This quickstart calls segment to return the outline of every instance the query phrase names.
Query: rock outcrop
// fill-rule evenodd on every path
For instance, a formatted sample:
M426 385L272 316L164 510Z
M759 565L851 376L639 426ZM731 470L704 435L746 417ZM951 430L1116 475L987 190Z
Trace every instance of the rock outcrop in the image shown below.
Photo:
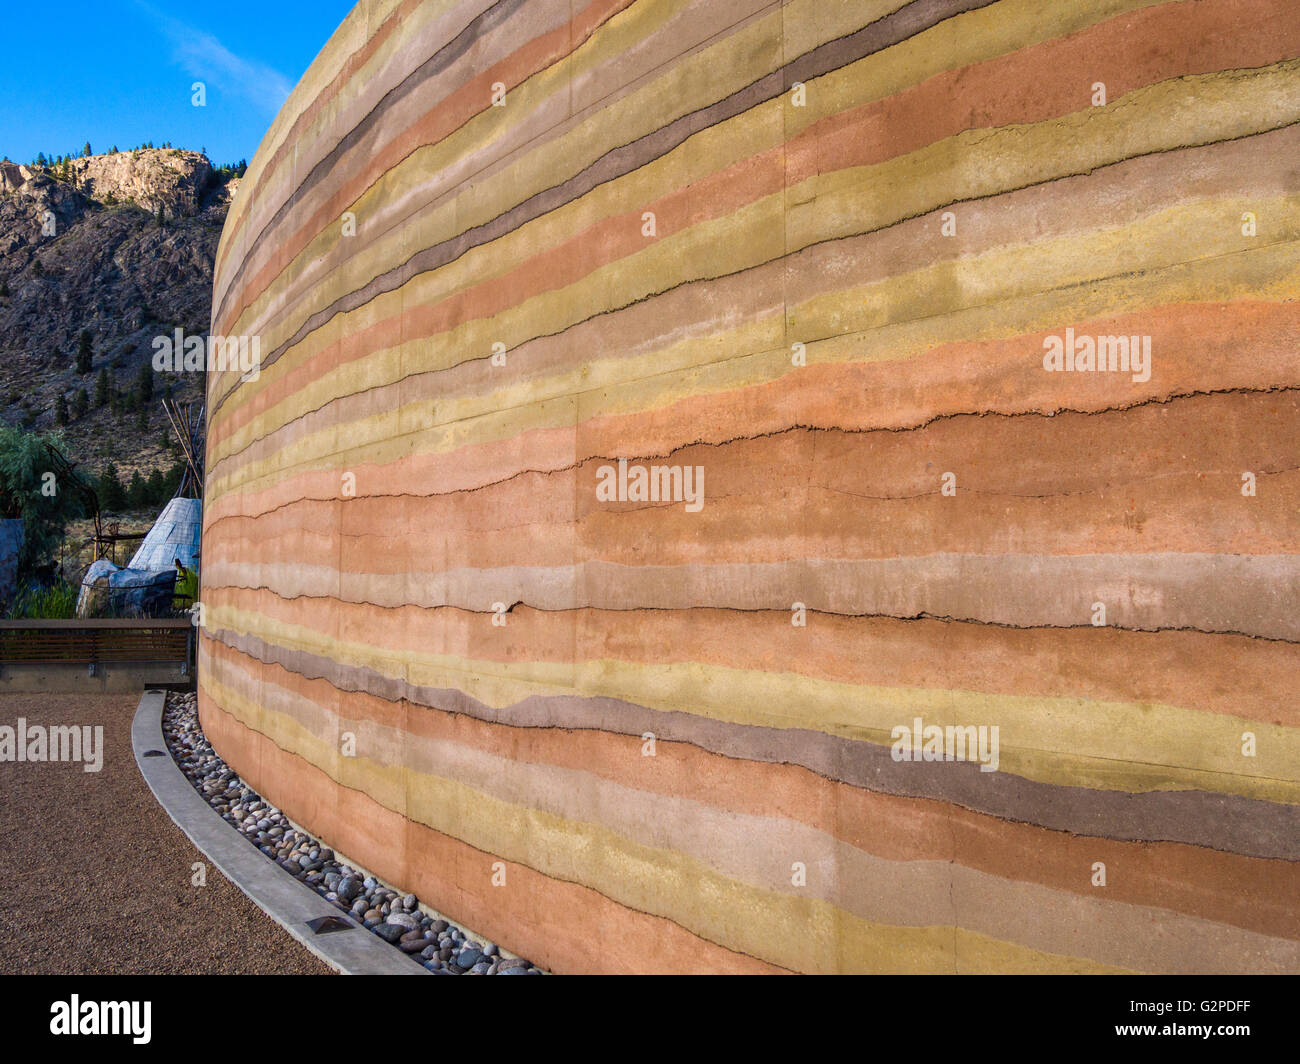
M15 164L8 160L0 160L0 195L5 195L16 191L34 176L37 171L24 165Z
M141 429L131 398L142 365L150 362L153 338L181 328L190 334L206 334L209 325L212 269L219 236L237 180L221 183L203 154L173 149L145 149L71 160L63 170L0 163L0 419L41 429L56 428L59 396L70 406L67 434L77 455L95 465L110 460L149 466L173 461L160 444L169 431L155 400L147 406L148 427ZM203 389L201 374L177 374L155 379L155 392L171 391L177 398L199 398ZM116 397L102 408L94 403L99 369L106 368ZM77 373L76 358L82 332L90 332L93 354L89 372ZM77 414L78 392L87 391L88 409Z
M154 213L162 209L168 217L189 216L199 211L212 186L213 170L207 158L200 153L178 149L138 149L131 151L74 159L69 163L74 186L88 198L107 204L130 203Z

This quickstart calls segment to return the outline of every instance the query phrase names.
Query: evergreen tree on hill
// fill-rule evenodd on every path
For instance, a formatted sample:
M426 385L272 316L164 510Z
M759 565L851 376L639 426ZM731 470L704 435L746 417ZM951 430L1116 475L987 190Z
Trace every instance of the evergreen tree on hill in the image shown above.
M126 507L126 494L114 464L110 463L101 474L97 488L97 494L103 509L111 512L120 511Z
M138 470L132 473L129 484L126 490L127 504L129 508L134 509L144 508L149 504L147 483Z
M90 330L84 330L80 333L76 363L76 372L83 375L89 373L92 367L91 363L93 355L93 345Z
M164 505L168 498L167 484L165 475L161 467L155 467L147 479L147 493L151 505L158 506Z
M137 379L137 393L142 404L146 404L152 400L154 392L154 373L150 363L146 362L141 364Z

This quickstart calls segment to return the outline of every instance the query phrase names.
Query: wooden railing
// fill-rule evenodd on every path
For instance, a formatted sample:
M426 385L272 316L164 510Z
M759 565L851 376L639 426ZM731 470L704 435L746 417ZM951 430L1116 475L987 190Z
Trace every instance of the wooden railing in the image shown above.
M103 662L182 662L188 667L192 659L194 627L189 618L153 619L0 620L0 665L16 664L70 663L92 665Z

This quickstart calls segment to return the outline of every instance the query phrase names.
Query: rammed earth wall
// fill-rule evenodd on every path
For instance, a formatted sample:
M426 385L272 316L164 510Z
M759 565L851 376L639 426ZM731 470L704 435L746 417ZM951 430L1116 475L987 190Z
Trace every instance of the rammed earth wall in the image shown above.
M261 338L260 376L211 375L200 665L201 720L220 754L258 791L349 858L553 971L1300 971L1300 556L1300 198L1300 25L1290 0L1005 0L582 0L373 0L355 9L275 120L231 208L216 266L213 333ZM1122 367L1112 337L1137 338L1142 365Z

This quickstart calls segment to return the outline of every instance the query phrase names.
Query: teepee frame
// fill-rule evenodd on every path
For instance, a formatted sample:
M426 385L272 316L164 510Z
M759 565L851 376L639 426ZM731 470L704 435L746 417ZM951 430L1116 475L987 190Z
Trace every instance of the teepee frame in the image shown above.
M179 403L173 399L164 399L162 405L185 457L186 467L174 496L178 498L189 497L201 499L203 494L203 483L202 466L203 462L204 404Z

